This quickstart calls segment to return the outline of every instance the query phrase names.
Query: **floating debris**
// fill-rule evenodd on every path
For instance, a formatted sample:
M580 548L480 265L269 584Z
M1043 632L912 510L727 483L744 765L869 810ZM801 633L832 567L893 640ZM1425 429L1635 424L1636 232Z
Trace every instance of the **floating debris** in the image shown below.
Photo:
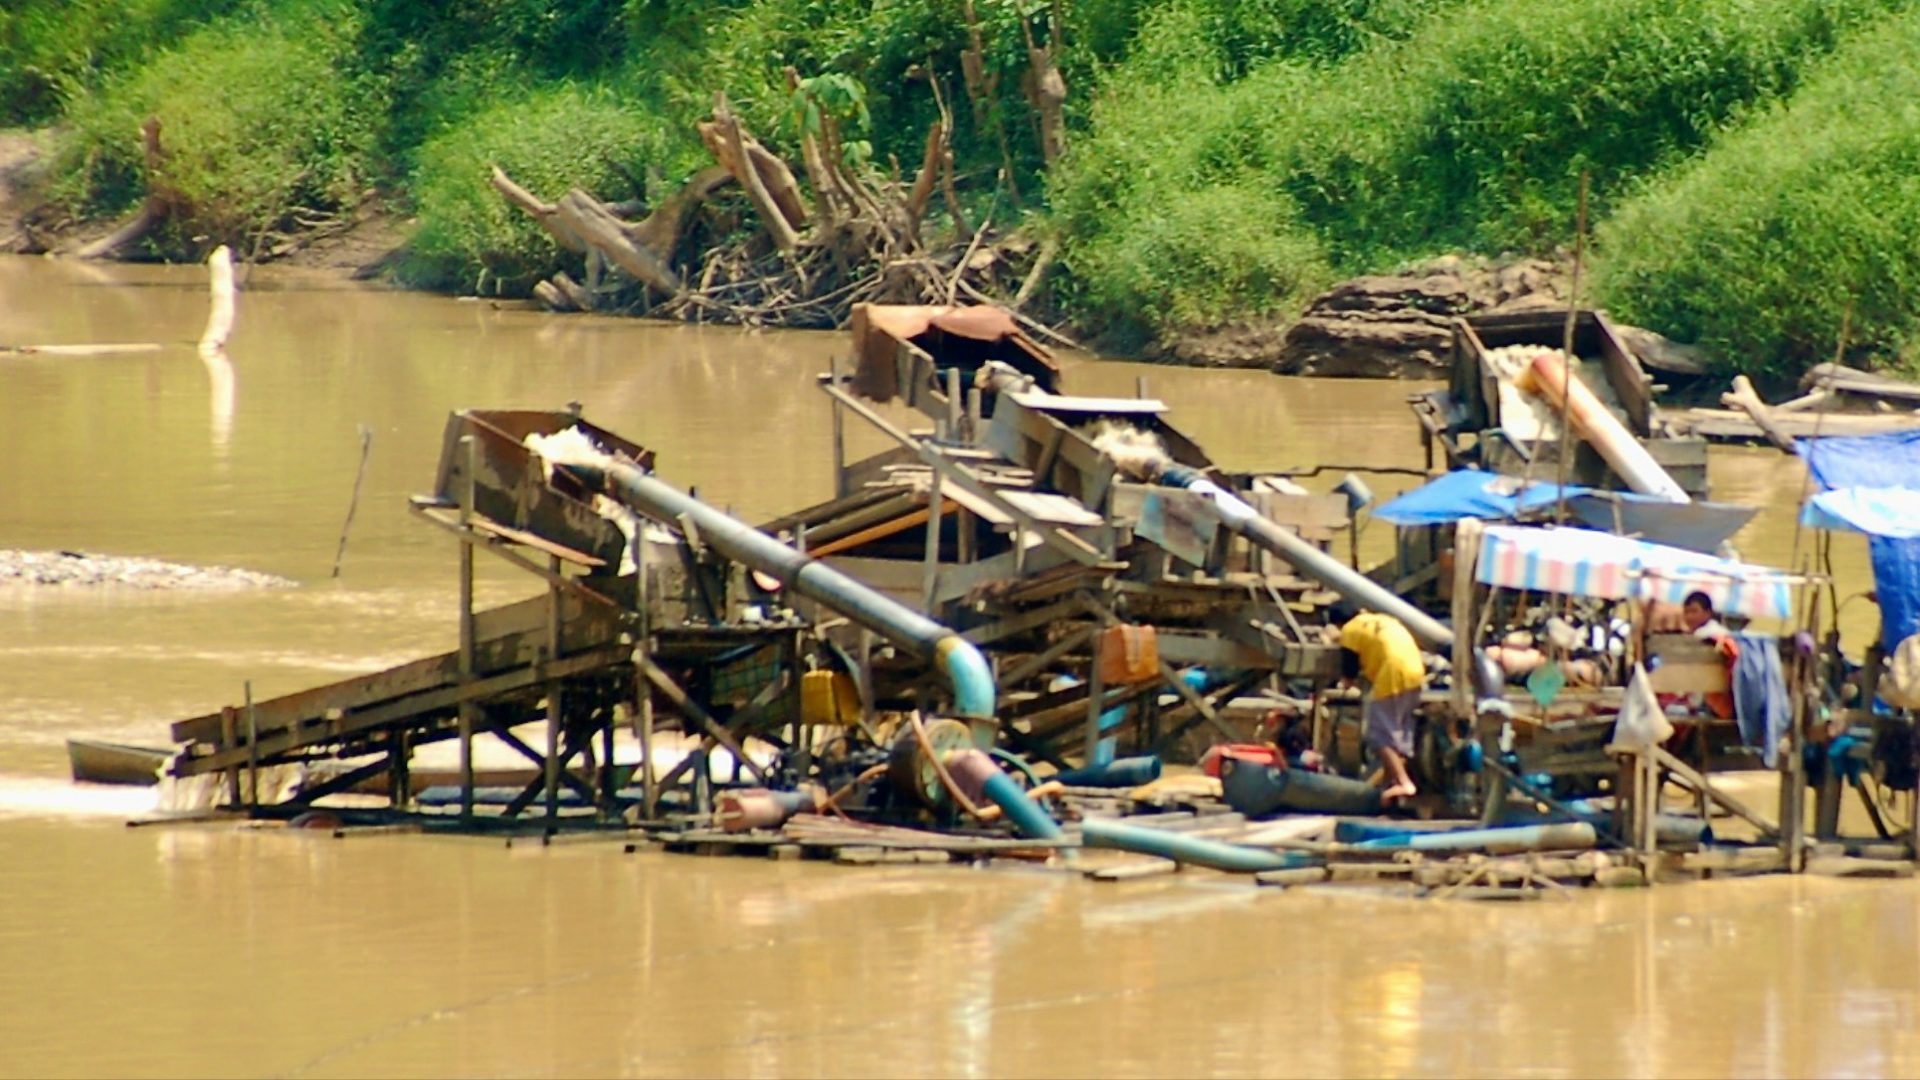
M45 551L0 550L0 585L23 585L69 587L123 587L150 590L224 590L291 587L298 583L272 574L227 567L201 567L144 558L104 555L65 550Z

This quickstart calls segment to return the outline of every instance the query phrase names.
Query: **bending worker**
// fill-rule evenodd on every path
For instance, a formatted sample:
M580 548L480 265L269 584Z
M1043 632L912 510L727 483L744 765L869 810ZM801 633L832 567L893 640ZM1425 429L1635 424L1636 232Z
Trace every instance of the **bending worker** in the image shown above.
M1396 617L1368 611L1346 621L1338 634L1344 662L1356 668L1367 682L1369 691L1364 710L1365 742L1383 762L1387 784L1382 795L1383 805L1410 798L1417 792L1406 765L1414 750L1414 713L1427 682L1422 652L1410 631Z

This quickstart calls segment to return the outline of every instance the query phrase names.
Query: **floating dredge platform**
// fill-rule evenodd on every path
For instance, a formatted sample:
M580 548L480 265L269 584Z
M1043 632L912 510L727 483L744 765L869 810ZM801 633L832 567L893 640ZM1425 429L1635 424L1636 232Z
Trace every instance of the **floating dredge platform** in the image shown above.
M1390 585L1404 566L1366 575L1329 553L1330 540L1351 525L1348 496L1308 494L1281 474L1226 474L1149 399L1068 396L1052 359L997 309L855 308L852 356L819 379L834 426L834 497L751 528L664 481L649 450L570 411L460 411L449 418L432 492L412 499L413 513L455 539L460 563L459 648L380 672L176 722L173 778L218 777L225 803L260 817L352 827L496 829L548 843L573 835L688 851L830 856L850 862L1052 857L1062 850L1104 846L1127 854L1079 860L1088 874L1113 881L1192 863L1258 873L1273 884L1367 880L1464 895L1490 889L1533 893L1560 881L1644 880L1676 843L1698 864L1701 819L1661 832L1650 808L1618 819L1579 809L1547 823L1499 826L1511 803L1566 809L1537 779L1553 763L1627 775L1591 737L1537 734L1524 767L1463 770L1460 747L1499 737L1464 695L1435 691L1423 702L1422 817L1455 817L1489 835L1454 833L1427 821L1381 820L1372 787L1333 775L1289 781L1246 748L1270 737L1356 770L1358 700L1334 689L1341 657L1324 632L1335 601L1395 615L1435 654L1455 652L1453 631ZM473 608L475 553L501 558L545 583L544 595L485 611ZM415 784L414 751L457 740L460 766L450 791ZM496 739L531 766L504 789L474 767L474 740ZM847 423L867 422L894 444L873 458L845 460ZM264 769L304 765L308 780L287 799L261 798ZM1157 779L1162 758L1194 760L1218 742L1242 749L1207 755L1201 774ZM1250 799L1315 816L1263 823L1240 812ZM1719 853L1728 867L1758 868L1772 856ZM332 797L374 790L381 805ZM616 735L638 760L616 761Z

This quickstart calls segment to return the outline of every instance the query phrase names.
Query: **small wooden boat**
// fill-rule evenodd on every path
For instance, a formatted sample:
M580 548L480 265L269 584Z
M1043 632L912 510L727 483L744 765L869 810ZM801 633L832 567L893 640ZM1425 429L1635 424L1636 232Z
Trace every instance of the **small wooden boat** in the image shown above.
M67 739L67 747L73 778L76 782L151 786L157 784L159 771L173 751L166 748L148 747L85 739Z

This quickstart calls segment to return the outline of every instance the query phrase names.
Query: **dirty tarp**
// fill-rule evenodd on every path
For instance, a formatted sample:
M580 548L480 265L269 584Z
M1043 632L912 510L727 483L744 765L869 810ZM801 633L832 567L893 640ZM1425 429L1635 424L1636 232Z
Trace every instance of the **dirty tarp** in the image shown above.
M985 358L1006 362L1050 393L1058 388L1059 368L1047 351L1026 335L1010 312L990 305L956 306L856 304L851 312L850 328L856 353L855 392L872 400L888 400L900 392L893 360L894 342L911 343L930 354L937 369L957 365L969 374Z
M1719 611L1739 616L1785 618L1791 614L1790 587L1797 579L1773 569L1587 529L1493 525L1485 530L1476 577L1486 585L1609 599L1656 600L1678 604L1692 591L1706 592Z
M1569 485L1566 489L1566 508L1574 518L1592 528L1638 535L1654 542L1710 553L1756 514L1755 508L1704 502L1679 504L1654 496ZM1374 516L1400 526L1445 525L1464 519L1520 520L1556 504L1559 488L1551 482L1528 483L1521 478L1465 468L1445 474L1380 506Z
M1877 435L1799 440L1795 446L1821 490L1803 511L1802 521L1815 527L1851 529L1869 534L1869 550L1882 617L1882 639L1890 648L1920 630L1920 493L1920 430Z

